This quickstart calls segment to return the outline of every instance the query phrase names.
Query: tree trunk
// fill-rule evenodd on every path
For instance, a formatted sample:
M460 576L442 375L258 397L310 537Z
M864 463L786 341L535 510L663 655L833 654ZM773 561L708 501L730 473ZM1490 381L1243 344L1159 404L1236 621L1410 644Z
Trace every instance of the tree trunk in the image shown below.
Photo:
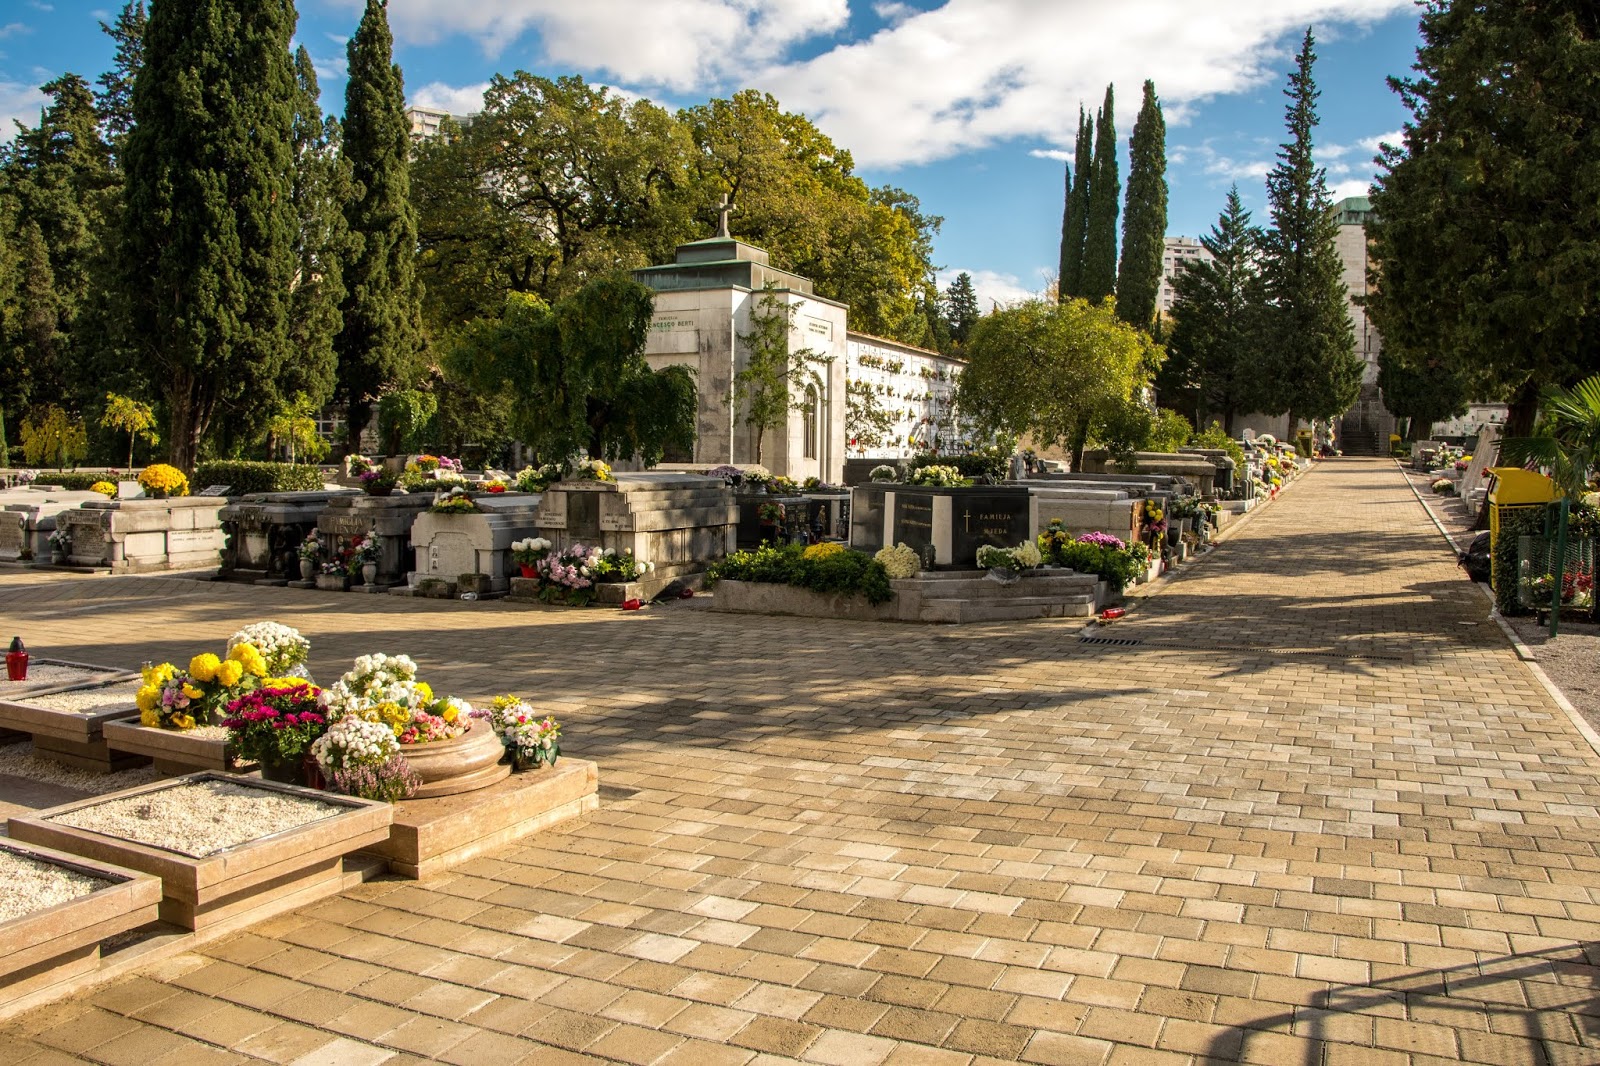
M1070 466L1073 473L1082 473L1083 456L1089 429L1089 419L1086 415L1080 421L1073 432L1070 443Z
M191 478L195 469L200 440L204 432L207 415L195 393L194 375L187 371L177 371L173 376L170 394L170 463Z
M757 465L764 465L763 455L764 435L764 426L756 425L755 460Z
M1524 438L1533 436L1538 411L1539 387L1536 381L1530 379L1517 390L1510 403L1504 432L1507 438Z

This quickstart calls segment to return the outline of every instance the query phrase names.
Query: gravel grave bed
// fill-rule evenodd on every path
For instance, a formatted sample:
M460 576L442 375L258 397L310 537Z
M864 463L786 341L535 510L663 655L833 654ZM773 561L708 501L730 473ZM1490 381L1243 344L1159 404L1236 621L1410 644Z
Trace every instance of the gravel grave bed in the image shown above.
M0 677L0 698L4 698L10 692L20 692L31 688L70 684L82 682L86 683L105 678L112 671L91 669L33 661L29 664L27 680L15 683L4 677Z
M72 900L110 886L112 882L6 850L0 849L0 899L0 922L7 921Z
M207 857L251 841L345 812L348 808L338 804L282 793L275 790L217 781L178 784L135 796L111 800L55 816L50 821L111 837L124 839L198 858Z
M129 708L134 706L138 686L125 684L82 690L78 690L28 697L20 697L18 701L30 706L71 713L90 714L104 710L119 708Z
M134 768L111 773L102 773L68 767L37 755L30 741L0 747L0 775L10 775L44 783L73 789L88 795L98 795L134 787L158 780L161 776L151 767Z

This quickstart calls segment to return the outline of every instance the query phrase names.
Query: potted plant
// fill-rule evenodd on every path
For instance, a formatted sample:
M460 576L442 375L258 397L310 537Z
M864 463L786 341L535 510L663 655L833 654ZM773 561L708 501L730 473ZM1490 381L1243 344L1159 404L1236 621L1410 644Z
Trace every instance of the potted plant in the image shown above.
M301 579L305 581L312 581L317 573L317 569L321 554L321 543L318 533L312 530L300 544L297 549Z
M371 469L358 475L363 491L370 496L385 497L392 495L400 480L395 474L383 469Z
M370 586L375 584L380 556L379 543L377 533L373 531L355 541L352 547L349 566L349 572L352 578L359 572L365 585Z
M559 723L551 716L541 716L525 701L513 694L494 697L487 712L473 711L474 716L487 718L494 732L500 737L514 768L520 772L534 769L541 765L554 766L560 754L559 740L561 732Z
M48 535L52 558L52 565L64 565L72 547L72 536L70 527L58 527Z
M316 580L316 584L319 589L331 591L344 591L348 587L349 573L346 564L330 560L320 564Z
M763 531L763 539L775 539L778 529L785 522L786 510L782 503L772 502L763 502L757 506L757 515L759 524Z
M240 757L259 762L264 779L289 783L306 783L308 757L311 746L327 729L327 722L318 705L319 688L303 681L290 684L257 688L227 704L227 716L222 723L230 732L230 747Z
M526 538L512 543L510 547L513 561L520 567L521 577L531 579L538 577L537 564L548 555L552 545L549 540L542 538Z

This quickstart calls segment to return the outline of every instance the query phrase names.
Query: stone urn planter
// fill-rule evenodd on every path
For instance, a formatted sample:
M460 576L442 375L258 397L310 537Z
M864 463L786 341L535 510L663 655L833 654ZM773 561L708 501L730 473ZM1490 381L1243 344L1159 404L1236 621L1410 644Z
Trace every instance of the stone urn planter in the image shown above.
M364 563L361 569L364 584L370 586L374 584L376 580L378 568L376 563Z
M314 581L317 573L317 562L312 559L301 558L299 562L299 572L303 581Z
M414 798L422 799L468 792L494 784L508 777L512 768L504 761L504 744L485 721L474 719L467 733L451 740L418 745L403 745L401 751L408 764L423 780Z

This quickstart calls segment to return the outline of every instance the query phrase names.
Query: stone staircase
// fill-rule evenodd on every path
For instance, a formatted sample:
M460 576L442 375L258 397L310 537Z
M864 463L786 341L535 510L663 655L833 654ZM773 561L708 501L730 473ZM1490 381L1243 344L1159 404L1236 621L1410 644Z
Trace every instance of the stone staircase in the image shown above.
M988 578L983 571L925 571L915 578L892 581L901 605L901 617L928 623L960 623L1064 617L1090 617L1095 613L1102 594L1097 576L1064 570L1037 570L1023 575L1017 583L1005 586Z

